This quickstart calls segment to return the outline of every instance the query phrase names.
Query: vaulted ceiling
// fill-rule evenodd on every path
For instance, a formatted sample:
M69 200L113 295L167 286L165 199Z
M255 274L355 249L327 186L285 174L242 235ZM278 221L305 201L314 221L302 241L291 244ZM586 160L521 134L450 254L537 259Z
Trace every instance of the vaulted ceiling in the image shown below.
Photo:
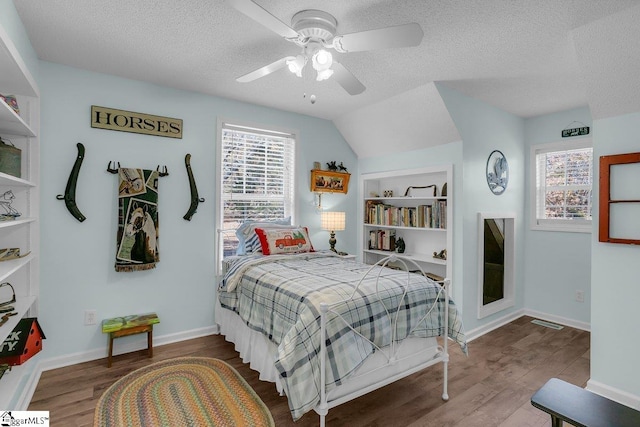
M222 0L46 0L13 0L40 59L89 70L242 101L332 120L358 155L383 154L389 137L398 137L398 128L407 128L408 134L399 136L408 150L460 139L432 82L438 82L518 116L529 117L589 105L596 118L640 110L637 72L640 67L639 0L469 0L437 1L415 0L296 0L254 0L257 4L288 26L296 11L319 8L335 16L339 35L414 22L421 26L425 36L419 46L333 54L367 89L359 95L351 96L332 78L317 83L308 66L300 79L285 68L249 83L237 83L236 78L285 56L298 54L300 49Z

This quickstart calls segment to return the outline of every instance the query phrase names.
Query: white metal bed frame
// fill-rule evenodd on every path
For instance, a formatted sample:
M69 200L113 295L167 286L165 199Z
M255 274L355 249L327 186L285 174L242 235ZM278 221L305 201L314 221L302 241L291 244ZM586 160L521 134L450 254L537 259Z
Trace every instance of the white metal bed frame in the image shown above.
M377 266L387 267L389 263L400 263L407 272L407 285L409 281L410 270L407 261L414 266L424 277L424 270L417 264L411 260L393 254L372 265L360 280L350 297L342 301L331 304L321 303L320 306L322 339L320 349L320 372L321 378L320 403L313 409L320 417L320 426L324 427L326 423L326 417L330 409L352 400L441 362L444 370L442 400L449 400L448 391L448 368L449 356L448 352L449 302L449 296L450 278L439 283L440 289L432 307L426 313L421 320L414 325L412 331L423 323L441 298L444 297L444 332L442 345L437 345L437 352L422 349L415 353L400 355L400 351L404 343L410 339L416 339L410 337L396 342L396 335L398 316L409 286L405 286L403 296L399 301L398 307L392 310L385 307L386 315L390 319L391 333L390 345L381 348L357 332L338 312L336 308L345 302L353 299L363 281L373 270ZM380 380L334 398L330 394L326 387L327 351L326 345L327 329L327 321L329 315L338 316L352 331L368 341L375 347L375 354L381 355L385 361L382 365L362 372L358 371L344 382L368 376L375 372L387 370L407 359L423 352L425 360L415 363L409 368L384 377ZM245 361L249 355L241 355ZM382 269L379 269L377 276L379 277Z
M376 266L386 267L390 262L399 262L410 275L406 260L415 265L424 277L424 272L420 266L412 260L401 258L393 254L375 263L360 280L350 297L344 301L331 304L321 303L320 307L321 317L321 350L320 354L321 370L321 388L320 403L314 410L320 415L320 426L325 427L327 414L330 409L378 389L442 361L444 370L442 399L446 401L449 399L447 388L448 384L448 321L449 299L448 288L451 280L445 279L440 286L440 290L433 305L411 331L415 330L417 326L423 323L436 305L442 293L444 293L445 302L444 313L444 334L442 346L433 358L417 365L408 370L389 377L381 381L345 395L334 400L327 399L326 380L327 349L326 344L326 328L327 318L330 313L341 319L353 332L366 339L353 328L334 308L353 298L362 282ZM375 348L377 352L386 358L386 365L374 369L380 370L393 365L402 360L398 358L400 348L405 340L396 342L396 336L398 316L408 289L405 287L403 296L394 312L385 307L386 313L392 324L390 344L383 349L367 339ZM373 371L358 372L358 376L370 375ZM379 291L375 290L380 300ZM382 270L378 270L378 277Z

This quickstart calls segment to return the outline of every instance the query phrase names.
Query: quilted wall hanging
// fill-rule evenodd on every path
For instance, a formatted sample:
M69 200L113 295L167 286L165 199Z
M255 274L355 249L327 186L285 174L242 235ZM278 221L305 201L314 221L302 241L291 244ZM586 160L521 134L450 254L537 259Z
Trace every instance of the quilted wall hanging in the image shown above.
M128 168L118 168L119 183L118 190L118 217L117 248L115 270L119 272L140 271L154 268L159 261L158 228L158 182L161 175L157 170L152 170Z

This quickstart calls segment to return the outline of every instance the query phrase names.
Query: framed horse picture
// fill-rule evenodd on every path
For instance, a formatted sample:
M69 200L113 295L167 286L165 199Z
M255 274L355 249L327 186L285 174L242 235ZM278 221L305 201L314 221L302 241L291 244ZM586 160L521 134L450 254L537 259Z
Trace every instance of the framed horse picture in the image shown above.
M348 186L350 177L350 173L320 170L315 169L311 171L311 192L320 192L341 193L346 194L348 191Z

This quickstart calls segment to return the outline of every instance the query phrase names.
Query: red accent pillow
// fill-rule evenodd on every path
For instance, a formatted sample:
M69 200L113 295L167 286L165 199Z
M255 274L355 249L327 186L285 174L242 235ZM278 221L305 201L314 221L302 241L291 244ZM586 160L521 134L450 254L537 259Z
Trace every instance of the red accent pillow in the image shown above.
M294 227L290 228L255 228L255 232L260 240L263 255L278 254L290 254L308 252L313 252L314 250L309 237L307 227Z

